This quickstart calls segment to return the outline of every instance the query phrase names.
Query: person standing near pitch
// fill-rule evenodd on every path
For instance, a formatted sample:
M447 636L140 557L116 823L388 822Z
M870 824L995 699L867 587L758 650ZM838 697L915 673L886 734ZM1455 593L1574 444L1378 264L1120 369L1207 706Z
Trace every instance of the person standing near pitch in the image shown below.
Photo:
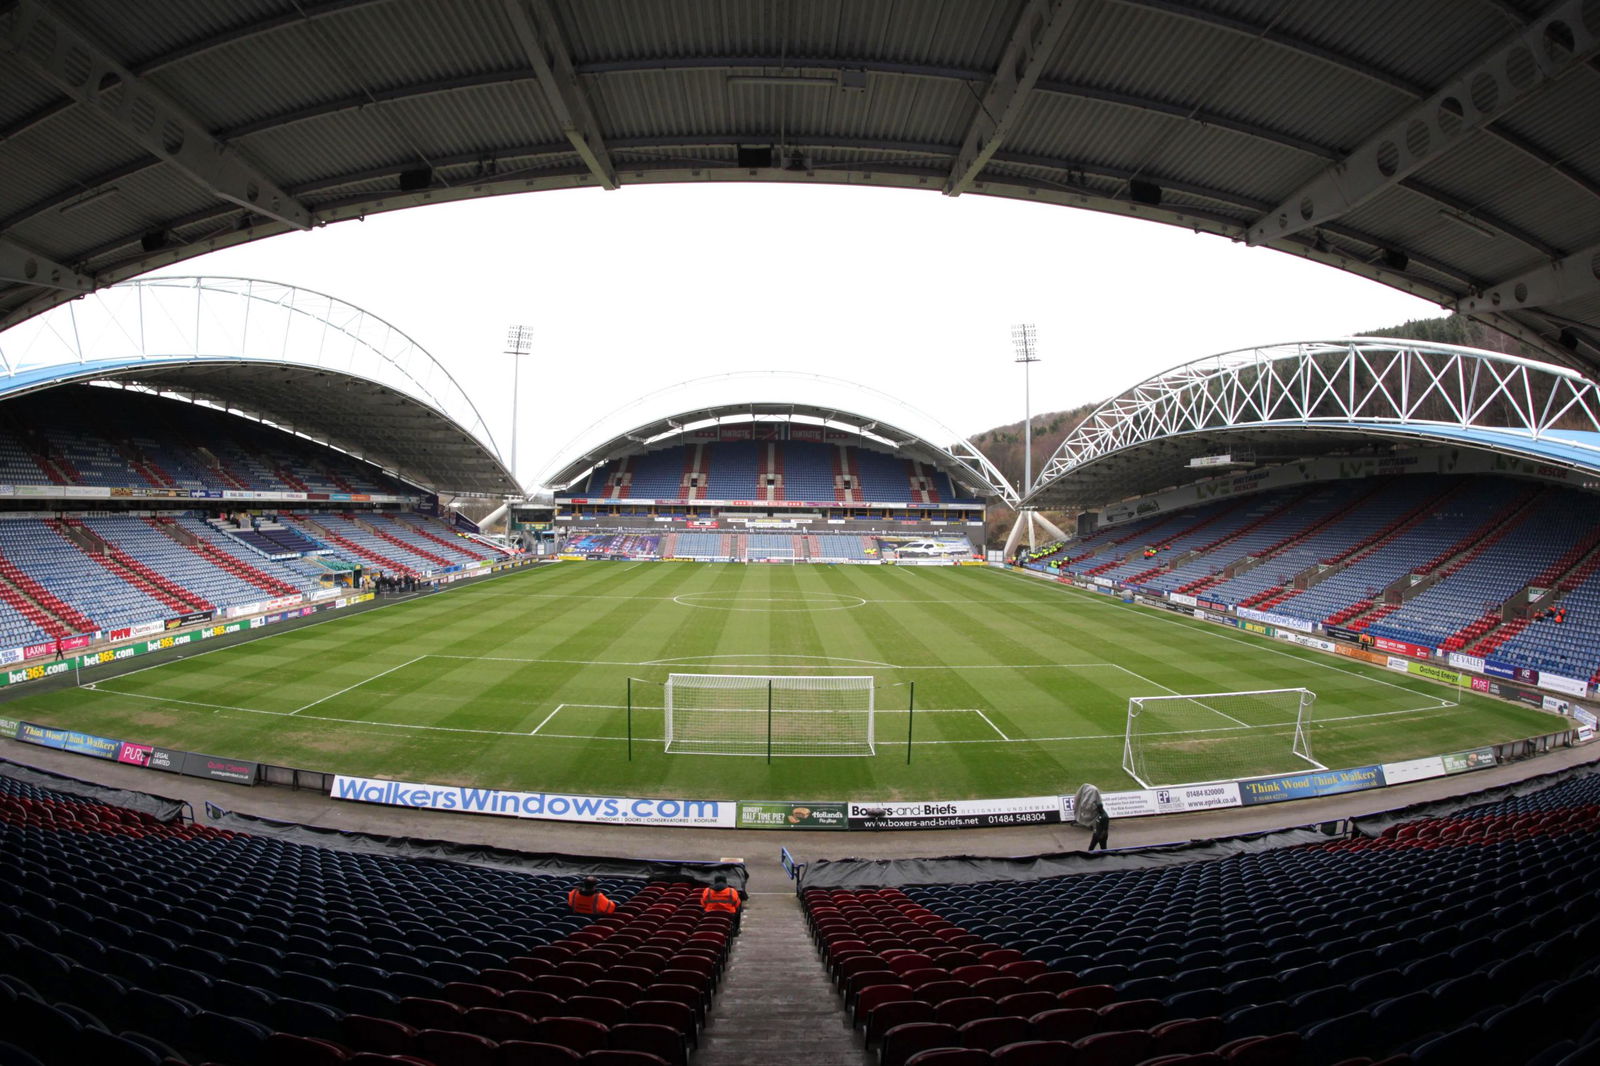
M1109 831L1110 819L1103 804L1097 810L1092 823L1092 834L1088 850L1093 850L1097 847L1106 851Z
M739 932L742 909L742 901L739 891L728 886L726 876L719 873L714 876L712 886L701 890L699 898L703 910L709 913L720 912L732 914L731 934L737 936Z

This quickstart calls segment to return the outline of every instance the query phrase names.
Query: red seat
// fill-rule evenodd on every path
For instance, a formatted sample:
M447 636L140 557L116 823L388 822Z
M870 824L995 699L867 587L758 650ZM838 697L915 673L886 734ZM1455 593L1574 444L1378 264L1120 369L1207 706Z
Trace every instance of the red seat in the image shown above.
M529 1041L508 1041L500 1045L497 1052L497 1066L575 1066L582 1062L582 1055L572 1049L548 1043Z
M987 1051L962 1047L957 1048L934 1048L917 1053L907 1060L906 1066L991 1066L993 1060Z
M1000 1047L992 1052L992 1061L1000 1066L1072 1066L1075 1050L1070 1043L1054 1040L1027 1040Z
M642 994L644 985L637 982L607 978L594 982L589 986L588 994L599 997L614 999L625 1004L630 1004Z
M962 996L945 1000L934 1006L934 1020L943 1023L958 1027L967 1022L980 1018L994 1017L1005 1012L1001 1011L994 1000L980 996Z
M497 989L486 985L469 982L450 982L445 984L440 994L443 999L465 1008L484 1006L499 1006L502 993Z
M670 1066L687 1066L687 1052L682 1035L670 1027L653 1024L626 1022L612 1027L609 1034L610 1046L617 1049L649 1052L662 1058Z
M353 1049L384 1054L406 1054L411 1050L417 1029L398 1021L359 1014L347 1014L339 1022L345 1045Z
M585 984L603 978L606 974L606 968L594 962L588 962L572 959L558 963L555 972L559 976L573 978Z
M917 987L915 991L918 998L935 1005L949 999L967 996L971 990L965 983L947 979L927 983Z
M902 973L921 968L931 967L934 963L928 956L919 952L908 950L890 956L886 953L884 957L886 963L894 972Z
M701 991L693 986L674 983L654 983L642 993L645 998L651 1000L664 1000L682 1003L695 1011L696 1027L704 1023L704 997Z
M423 1029L416 1036L416 1052L418 1057L440 1063L448 1062L453 1066L495 1066L497 1044L485 1037L465 1032L431 1029Z
M915 998L911 989L903 985L886 985L872 985L862 991L855 1001L852 1017L852 1024L857 1027L863 1024L868 1014L873 1008L882 1003L911 1000Z
M484 1036L498 1043L509 1040L532 1040L534 1036L536 1022L534 1018L520 1012L496 1007L474 1007L467 1010L462 1020L462 1027L465 1031Z
M445 1029L457 1029L465 1010L458 1005L447 1001L418 997L406 997L401 1000L399 1008L402 1020L417 1030L432 1028Z
M1230 1066L1285 1066L1298 1061L1301 1052L1302 1038L1297 1032L1287 1032L1244 1042L1224 1056Z
M586 1018L566 1016L556 1016L543 1019L537 1025L537 1041L567 1047L584 1054L605 1047L608 1042L608 1028L602 1023Z
M546 1016L562 1013L562 1000L553 993L531 989L519 989L507 992L502 997L500 1005L502 1009L518 1012L536 1020Z
M1126 1030L1097 1033L1083 1038L1076 1043L1077 1055L1077 1066L1134 1066L1149 1057L1154 1041L1148 1032L1141 1030Z
M1005 1045L1031 1039L1034 1029L1025 1017L1001 1015L975 1019L958 1026L965 1046L982 1049L991 1052Z
M665 1025L682 1034L692 1047L697 1045L697 1014L691 1006L674 1001L645 999L636 1002L629 1008L627 1022Z
M651 1053L635 1050L609 1049L598 1049L585 1055L582 1061L584 1066L667 1066L666 1060Z
M587 1018L597 1021L608 1027L623 1021L628 1009L626 1004L618 1000L605 997L589 995L578 995L565 1000L563 1014L569 1016Z
M610 968L607 975L608 981L629 982L642 988L650 983L654 975L664 964L664 960L658 960L647 966L631 961L624 962ZM629 960L634 960L638 953L625 957Z
M564 1000L570 996L582 994L586 991L586 984L577 978L560 974L549 974L535 977L530 986L535 990L548 992Z
M973 994L988 996L995 999L1028 991L1029 987L1021 978L1001 975L980 980L972 985Z
M1058 1007L1082 1007L1096 1009L1116 1000L1116 991L1111 985L1097 984L1099 985L1082 986L1061 992L1058 996Z
M1077 975L1069 971L1059 970L1047 970L1025 979L1028 989L1059 993L1078 986L1079 982Z
M1000 997L997 1001L999 1013L1019 1015L1025 1017L1030 1017L1041 1012L1057 1008L1062 1005L1056 996L1044 991L1026 991Z
M478 980L483 984L504 991L529 987L532 975L522 973L514 969L507 969L489 968L480 972Z
M1000 977L1000 970L996 966L979 963L961 966L950 971L950 976L954 979L964 981L970 984L989 978Z
M1096 1011L1086 1008L1058 1008L1037 1013L1029 1018L1036 1038L1047 1041L1059 1041L1071 1043L1103 1030L1103 1021Z
M1025 960L1022 951L1011 948L995 948L983 952L980 956L980 962L998 967Z
M1111 1030L1149 1029L1166 1019L1167 1010L1159 1000L1147 998L1108 1003L1097 1011L1104 1020L1104 1029Z
M1039 960L1025 958L1021 960L1003 964L1000 968L1002 976L1013 976L1025 979L1047 972L1048 968L1046 964Z
M548 959L529 956L519 956L509 959L506 965L512 970L530 978L544 974L554 972L554 963Z
M934 1020L933 1006L921 1000L895 1000L877 1005L865 1014L865 1038L868 1044L876 1043L892 1027L911 1022L930 1022Z
M267 1036L262 1046L262 1053L265 1061L280 1062L292 1062L306 1066L345 1066L349 1056L348 1049L334 1042L279 1032Z
M1221 1020L1214 1017L1179 1019L1161 1023L1150 1029L1155 1042L1155 1049L1158 1054L1171 1054L1176 1053L1195 1054L1215 1049L1223 1042L1225 1034Z
M962 1046L959 1032L952 1026L934 1022L908 1022L894 1027L885 1033L880 1056L880 1066L906 1066L906 1061L919 1052L934 1048L957 1048Z

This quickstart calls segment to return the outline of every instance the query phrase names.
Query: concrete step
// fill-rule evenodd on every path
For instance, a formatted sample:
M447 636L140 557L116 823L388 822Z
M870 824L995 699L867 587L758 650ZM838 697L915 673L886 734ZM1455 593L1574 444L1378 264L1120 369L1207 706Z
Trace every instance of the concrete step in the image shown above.
M830 982L806 928L799 901L790 891L753 892L747 901L741 935L737 937L693 1066L782 1066L789 1063L804 1063L808 1066L874 1066L877 1057L866 1050L861 1036L852 1030L839 995Z

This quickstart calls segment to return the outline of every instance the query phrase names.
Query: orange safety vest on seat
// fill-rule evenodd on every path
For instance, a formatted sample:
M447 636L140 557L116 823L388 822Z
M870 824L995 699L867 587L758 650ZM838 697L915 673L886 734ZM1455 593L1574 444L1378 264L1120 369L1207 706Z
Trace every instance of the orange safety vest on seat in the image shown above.
M738 891L730 887L719 890L708 888L703 889L700 895L700 901L703 909L709 912L721 911L730 913L739 911L740 903Z
M569 891L567 898L570 907L575 913L586 914L598 913L603 914L610 913L615 910L615 904L600 891L590 895L585 895L579 889L575 888Z

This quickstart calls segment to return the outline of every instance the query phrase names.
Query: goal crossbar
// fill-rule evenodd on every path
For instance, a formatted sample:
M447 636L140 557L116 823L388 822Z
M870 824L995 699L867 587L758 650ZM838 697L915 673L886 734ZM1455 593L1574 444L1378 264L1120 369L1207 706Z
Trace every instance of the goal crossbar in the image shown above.
M770 756L870 756L875 754L875 677L859 676L681 674L670 674L665 686L665 753L675 754Z
M1314 758L1311 741L1312 711L1317 695L1306 687L1245 691L1130 697L1128 708L1123 757L1123 770L1144 787L1219 781L1325 767Z

